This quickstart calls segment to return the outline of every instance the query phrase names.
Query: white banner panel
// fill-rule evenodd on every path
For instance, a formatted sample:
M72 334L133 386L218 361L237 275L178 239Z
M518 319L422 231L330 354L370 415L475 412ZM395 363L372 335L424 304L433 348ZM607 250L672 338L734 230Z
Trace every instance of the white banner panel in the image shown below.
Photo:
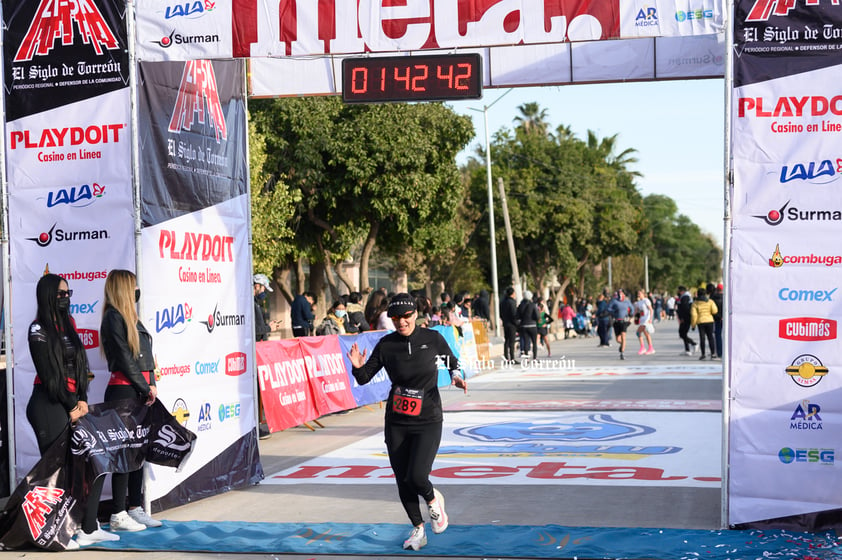
M667 0L628 0L620 2L621 16L621 38L640 37L654 37L687 36L722 33L724 30L723 3L716 0L683 1Z
M186 60L208 58L230 58L232 51L231 16L232 6L231 1L213 0L182 0L177 2L170 0L138 0L136 9L137 33L136 52L139 60Z
M145 228L142 233L142 256L144 271L141 289L144 296L143 321L154 337L156 355L161 373L159 383L159 398L183 425L198 435L192 455L180 473L168 468L152 466L153 479L147 489L150 500L164 495L200 468L213 461L222 451L255 428L254 389L254 366L244 349L252 348L254 335L248 226L249 196L243 195L208 208Z

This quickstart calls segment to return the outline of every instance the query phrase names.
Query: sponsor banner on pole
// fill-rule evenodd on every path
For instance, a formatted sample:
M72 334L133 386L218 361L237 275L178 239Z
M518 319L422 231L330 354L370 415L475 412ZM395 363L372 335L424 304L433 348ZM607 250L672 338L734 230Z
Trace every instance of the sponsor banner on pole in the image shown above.
M357 406L350 388L349 373L342 358L342 353L337 336L322 336L318 337L301 337L297 339L301 346L314 399L314 403L319 416L354 408Z
M826 5L741 0L735 3L735 49L731 123L734 188L730 290L730 331L740 342L732 345L729 410L729 524L764 522L780 518L799 517L799 525L808 528L816 521L812 514L840 508L832 490L837 484L835 457L838 448L834 435L842 426L839 361L837 282L842 253L834 242L842 219L842 196L836 186L839 165L834 151L842 135L842 108L837 88L838 56L827 56L839 47L838 32L842 19L836 8Z
M136 11L138 41L136 45L137 56L141 60L179 60L231 58L232 48L232 5L231 1L211 0L138 0Z
M252 349L254 334L249 229L249 210L243 61L193 61L182 63L141 63L138 128L143 150L141 169L142 270L142 319L153 335L160 376L159 397L180 423L198 434L192 460L182 473L156 469L146 491L150 499L163 498L170 506L190 500L197 487L206 496L230 488L230 481L252 482L261 466L250 457L238 464L215 460L229 450L256 437ZM188 487L179 489L190 478Z

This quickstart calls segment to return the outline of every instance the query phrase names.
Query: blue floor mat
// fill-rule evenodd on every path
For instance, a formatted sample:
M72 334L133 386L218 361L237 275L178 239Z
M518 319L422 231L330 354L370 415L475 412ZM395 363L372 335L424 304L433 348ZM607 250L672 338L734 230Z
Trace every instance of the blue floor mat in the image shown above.
M319 524L175 521L165 521L162 527L135 533L120 533L120 541L99 544L91 548L113 550L242 553L377 555L394 555L521 558L638 559L678 560L692 559L731 560L778 558L812 560L842 560L842 549L833 533L795 533L783 531L723 531L545 526L451 525L444 534L435 535L428 529L428 545L418 552L401 550L401 545L408 533L408 525L323 523Z

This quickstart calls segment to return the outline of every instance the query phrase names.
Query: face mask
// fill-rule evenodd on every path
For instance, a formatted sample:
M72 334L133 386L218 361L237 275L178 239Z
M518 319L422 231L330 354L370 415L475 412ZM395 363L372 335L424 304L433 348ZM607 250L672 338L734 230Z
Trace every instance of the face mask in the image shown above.
M70 304L70 297L61 297L63 298L58 298L56 304L56 308L60 311L65 313L69 310Z
M137 288L135 290L135 302L139 302L140 296L140 290L141 289Z
M337 310L336 309L335 314L337 318L342 318L346 315L346 311L344 310Z
M266 292L262 292L257 295L257 299L263 301L261 300L265 300L267 296L267 294Z

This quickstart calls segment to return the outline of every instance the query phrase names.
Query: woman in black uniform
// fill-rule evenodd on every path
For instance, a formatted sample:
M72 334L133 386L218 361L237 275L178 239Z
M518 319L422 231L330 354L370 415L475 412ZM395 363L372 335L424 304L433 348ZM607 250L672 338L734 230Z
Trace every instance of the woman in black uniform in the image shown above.
M360 353L356 343L351 346L348 356L353 366L352 372L358 383L365 384L383 367L392 382L385 418L385 442L402 504L413 526L410 536L403 544L404 549L418 550L427 543L418 496L422 496L427 503L433 532L441 533L448 527L448 520L444 507L444 498L428 479L441 439L443 418L441 399L437 385L439 364L443 364L450 372L453 384L467 392L467 383L460 375L457 360L445 340L437 331L416 327L416 302L409 294L401 293L391 299L387 311L397 331L384 335L372 350L371 357L366 361L367 350Z
M151 336L138 318L136 306L140 293L134 273L127 270L115 269L108 273L105 285L105 305L100 330L102 347L111 376L105 394L105 402L124 399L143 399L149 406L156 400L157 390L154 372L155 366ZM143 508L143 467L133 472L112 475L112 489L114 512L110 519L111 531L139 531L151 527L160 527L162 523L148 515Z
M46 274L39 281L36 288L37 309L36 318L29 327L28 340L29 348L36 372L32 394L27 404L26 415L35 432L39 450L42 455L62 433L69 422L74 423L88 413L87 396L90 369L85 349L76 331L74 322L69 313L72 292L64 278L54 274ZM119 540L119 536L101 530L98 525L97 516L100 495L104 477L99 477L91 489L88 497L81 530L77 533L75 542L70 548L88 545L107 540Z

